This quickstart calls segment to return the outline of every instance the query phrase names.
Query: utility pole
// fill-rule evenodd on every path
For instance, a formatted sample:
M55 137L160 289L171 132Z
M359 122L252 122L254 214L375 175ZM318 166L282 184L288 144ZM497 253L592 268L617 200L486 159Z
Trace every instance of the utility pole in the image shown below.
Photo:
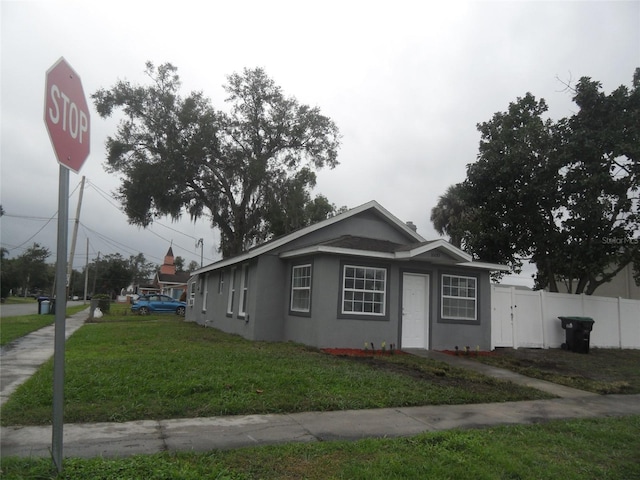
M98 252L97 256L95 269L94 276L93 286L92 295L95 295L96 293L96 284L98 273L98 263L100 259L100 252Z
M86 243L86 255L85 272L84 291L83 300L83 304L86 304L87 296L88 279L89 263L89 239L87 236Z
M201 262L200 266L202 269L203 265L203 238L201 238L197 240L196 247L200 246L201 252Z
M83 195L84 186L85 182L85 176L83 176L81 182L79 197L75 220L70 253L67 271L67 276L66 295L68 299L70 288L70 284L73 266L73 262L79 222L79 218L80 214Z

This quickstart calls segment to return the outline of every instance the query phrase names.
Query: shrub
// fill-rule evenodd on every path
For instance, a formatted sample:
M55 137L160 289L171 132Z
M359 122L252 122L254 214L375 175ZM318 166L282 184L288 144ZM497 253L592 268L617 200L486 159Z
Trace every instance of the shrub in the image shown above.
M104 313L105 313L109 312L110 308L111 300L110 296L107 294L97 294L92 297L92 298L97 300L97 307Z

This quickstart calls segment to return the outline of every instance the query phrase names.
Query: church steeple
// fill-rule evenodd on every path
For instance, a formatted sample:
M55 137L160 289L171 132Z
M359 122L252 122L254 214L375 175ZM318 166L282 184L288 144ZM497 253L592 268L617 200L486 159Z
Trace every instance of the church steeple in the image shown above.
M174 256L171 245L166 255L165 254L164 262L160 269L160 274L167 274L174 275L176 272L176 267L174 261Z

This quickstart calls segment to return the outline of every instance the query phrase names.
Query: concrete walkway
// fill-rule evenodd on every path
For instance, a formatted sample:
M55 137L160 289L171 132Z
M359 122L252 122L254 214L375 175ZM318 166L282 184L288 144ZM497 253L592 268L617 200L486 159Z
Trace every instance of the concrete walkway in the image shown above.
M51 324L16 340L0 348L0 405L4 404L14 390L34 374L47 360L53 356L54 352L55 324ZM69 338L74 332L82 326L89 315L89 308L66 318L65 327L65 338Z
M478 370L485 374L540 389L561 397L557 399L470 405L436 406L329 412L311 412L277 415L257 415L127 422L123 423L64 424L64 457L115 457L171 451L204 451L270 444L410 436L423 432L460 428L475 428L498 425L537 423L550 420L635 415L640 414L640 395L597 395L533 379L461 358L430 351L410 350L415 354L444 361L452 365ZM3 399L36 370L38 361L46 361L53 353L52 348L47 355L45 351L53 342L53 329L49 335L42 330L30 335L39 339L20 342L2 352L2 395ZM25 427L14 426L0 428L0 446L2 456L25 456L48 457L52 435L51 426ZM89 314L86 310L67 319L67 336L79 328ZM12 380L7 375L7 385L5 389L5 371L13 369ZM36 359L33 349L41 350ZM15 365L7 365L10 357Z

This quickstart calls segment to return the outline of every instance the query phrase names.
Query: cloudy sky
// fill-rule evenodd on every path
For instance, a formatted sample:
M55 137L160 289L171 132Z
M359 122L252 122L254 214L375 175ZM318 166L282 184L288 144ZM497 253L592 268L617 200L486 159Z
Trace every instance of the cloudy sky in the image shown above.
M1 1L1 202L6 214L1 220L1 244L15 258L35 242L56 251L59 168L43 121L45 72L63 55L80 76L87 98L98 89L111 87L118 79L145 83L144 66L147 59L157 64L172 62L178 69L185 95L194 90L201 91L223 110L225 77L246 67L263 67L287 95L318 108L337 123L343 136L338 168L320 171L316 190L338 206L354 207L374 199L403 221L412 220L426 239L438 237L429 220L430 210L447 187L464 179L466 166L476 159L479 137L476 126L527 92L547 100L553 120L570 115L576 110L564 85L586 75L601 82L607 94L621 84L630 85L634 69L640 65L640 2L524 1L319 1L119 1L105 2ZM126 257L142 252L148 260L159 264L171 243L175 254L200 263L199 237L204 239L204 264L217 260L217 235L205 219L196 222L161 219L146 231L130 225L112 195L120 180L104 170L106 137L115 133L116 119L101 120L91 104L91 153L79 174L70 173L69 227L72 232L82 175L86 177L74 266L80 270L86 262L86 243L89 238L89 261L99 254L120 253ZM513 277L510 282L531 284L528 274Z

